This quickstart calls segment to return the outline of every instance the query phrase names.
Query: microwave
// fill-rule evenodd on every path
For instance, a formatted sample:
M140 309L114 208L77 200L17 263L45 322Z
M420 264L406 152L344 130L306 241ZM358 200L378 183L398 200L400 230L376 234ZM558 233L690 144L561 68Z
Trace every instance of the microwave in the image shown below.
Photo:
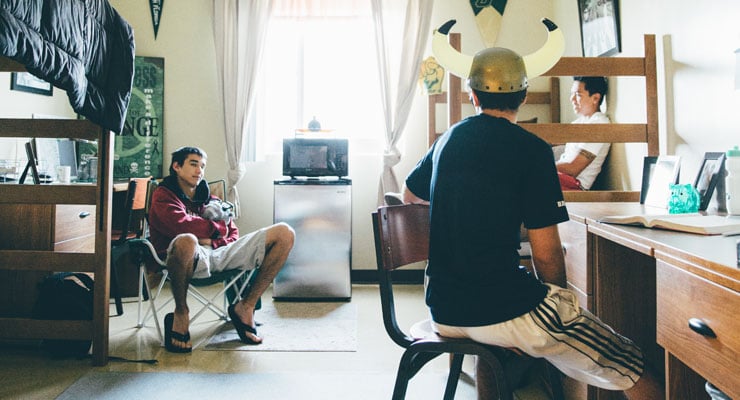
M283 175L293 178L298 177L318 177L333 176L341 178L348 175L348 139L293 138L295 139L283 139Z

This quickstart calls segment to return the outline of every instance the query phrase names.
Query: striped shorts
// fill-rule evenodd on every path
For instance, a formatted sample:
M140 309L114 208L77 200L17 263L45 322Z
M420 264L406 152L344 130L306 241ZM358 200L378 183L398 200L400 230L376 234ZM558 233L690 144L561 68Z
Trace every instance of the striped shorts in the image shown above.
M457 327L434 323L435 330L442 336L457 338L469 338L478 342L503 347L517 348L534 357L544 358L569 377L594 386L610 390L623 390L631 388L643 373L644 365L642 352L633 342L617 333L586 310L581 309L573 292L553 285L549 285L548 295L534 310L515 319L491 325L472 327Z

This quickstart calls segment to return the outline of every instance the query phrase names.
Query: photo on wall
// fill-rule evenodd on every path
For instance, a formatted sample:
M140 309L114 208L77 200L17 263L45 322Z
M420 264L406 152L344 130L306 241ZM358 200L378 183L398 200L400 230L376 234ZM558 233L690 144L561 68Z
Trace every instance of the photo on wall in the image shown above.
M141 57L137 56L135 60L135 73L130 102L123 130L120 134L115 136L114 161L114 180L126 180L130 178L151 177L162 178L164 117L164 58L148 57Z

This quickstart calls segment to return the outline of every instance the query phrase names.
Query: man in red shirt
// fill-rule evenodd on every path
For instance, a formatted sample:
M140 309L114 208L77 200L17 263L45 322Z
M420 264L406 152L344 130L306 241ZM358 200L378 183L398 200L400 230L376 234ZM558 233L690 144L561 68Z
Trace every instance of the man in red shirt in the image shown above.
M204 212L208 203L216 199L210 195L207 183L203 180L207 157L204 151L195 147L183 147L173 152L170 167L170 175L163 180L152 195L149 217L151 241L160 257L166 260L176 309L165 317L165 346L168 351L180 353L190 352L192 348L189 332L189 309L187 303L187 289L191 278L207 278L214 272L235 269L259 269L250 291L245 298L229 307L228 312L242 342L249 344L259 344L263 340L257 335L254 313L257 302L284 264L294 243L295 232L288 224L280 223L240 236L236 226L231 218L220 220L208 219Z

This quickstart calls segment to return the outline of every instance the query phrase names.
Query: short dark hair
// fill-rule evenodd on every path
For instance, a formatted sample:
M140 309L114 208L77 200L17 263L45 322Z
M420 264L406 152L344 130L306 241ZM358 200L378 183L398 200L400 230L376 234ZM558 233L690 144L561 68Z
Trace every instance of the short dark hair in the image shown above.
M195 154L203 158L203 159L207 159L207 154L201 148L195 147L186 146L178 149L174 151L171 155L171 163L169 169L170 175L176 175L176 172L173 167L174 163L177 163L182 166L185 161L190 154Z
M584 89L591 95L597 93L601 94L599 102L600 107L608 91L608 83L606 77L575 76L573 77L574 81L584 82Z
M478 90L472 89L479 101L481 109L494 109L504 111L517 111L526 98L527 93L527 89L516 92L508 93L495 93L483 92Z

